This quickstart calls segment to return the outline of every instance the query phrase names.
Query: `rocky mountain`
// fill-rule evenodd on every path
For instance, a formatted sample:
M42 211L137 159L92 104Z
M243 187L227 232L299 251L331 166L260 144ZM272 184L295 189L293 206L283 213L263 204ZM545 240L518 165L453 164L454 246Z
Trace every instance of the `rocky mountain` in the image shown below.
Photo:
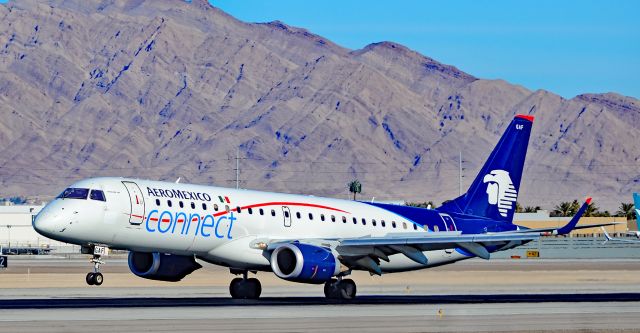
M0 4L0 143L0 197L20 195L46 200L77 179L104 174L193 182L235 187L236 161L240 167L240 187L347 198L347 182L357 178L364 184L361 198L378 200L441 201L458 195L458 152L463 155L463 185L467 187L514 114L522 113L536 116L520 197L522 205L539 205L550 208L559 201L593 195L597 205L614 211L621 201L630 202L630 191L640 189L640 101L615 94L584 94L568 100L545 90L532 91L500 80L483 80L391 42L373 43L359 50L348 50L306 30L277 22L254 24L239 21L202 0L187 2L179 0L21 0Z

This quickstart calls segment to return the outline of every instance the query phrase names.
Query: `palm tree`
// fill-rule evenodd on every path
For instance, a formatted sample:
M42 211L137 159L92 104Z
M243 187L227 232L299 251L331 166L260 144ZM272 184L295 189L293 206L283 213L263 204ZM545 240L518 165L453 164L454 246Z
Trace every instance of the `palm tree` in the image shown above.
M518 213L522 213L524 210L520 203L518 202L516 202L516 208L515 212Z
M635 218L634 204L632 203L621 203L621 204L617 213L615 214L618 216L626 217L627 220L631 220Z
M422 208L431 208L431 209L435 208L433 201L429 201L427 202L406 202L405 205L408 206Z
M356 193L361 193L362 189L362 185L357 179L352 181L348 184L349 190L352 194L353 192L353 200L356 200Z
M527 213L535 213L539 210L541 210L541 207L539 206L534 206L536 207L531 206L527 206L524 208L524 212Z
M574 214L573 208L571 202L561 202L560 204L555 207L553 213L555 216L559 216L563 217L570 216Z
M585 217L597 216L599 213L599 208L596 206L594 201L592 201L587 207L584 214Z

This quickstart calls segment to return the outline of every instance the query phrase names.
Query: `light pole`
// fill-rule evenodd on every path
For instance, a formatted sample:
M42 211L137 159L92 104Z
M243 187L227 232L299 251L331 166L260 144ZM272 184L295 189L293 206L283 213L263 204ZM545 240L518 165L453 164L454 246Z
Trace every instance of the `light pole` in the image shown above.
M11 240L10 235L11 237L10 231L11 233L11 227L13 226L9 225L6 225L6 226L8 230L8 252L6 253L10 254L11 252Z

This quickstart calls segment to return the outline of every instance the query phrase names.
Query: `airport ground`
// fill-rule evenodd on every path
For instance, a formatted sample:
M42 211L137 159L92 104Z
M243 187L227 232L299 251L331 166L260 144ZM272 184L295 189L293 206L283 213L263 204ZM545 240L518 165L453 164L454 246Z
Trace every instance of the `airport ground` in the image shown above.
M110 258L104 267L105 281L101 287L85 286L84 276L89 270L88 258L71 259L40 256L23 258L11 257L9 269L0 272L0 332L66 332L193 331L328 332L360 330L370 332L511 331L618 332L639 330L640 306L640 260L550 260L530 259L482 261L472 260L421 271L393 274L378 277L363 273L354 274L353 278L358 284L359 300L353 303L327 302L322 295L322 286L304 285L283 281L268 273L257 274L263 285L263 298L258 301L233 301L228 295L228 284L232 277L225 268L208 265L177 283L154 282L136 277L129 272L125 259L121 257Z

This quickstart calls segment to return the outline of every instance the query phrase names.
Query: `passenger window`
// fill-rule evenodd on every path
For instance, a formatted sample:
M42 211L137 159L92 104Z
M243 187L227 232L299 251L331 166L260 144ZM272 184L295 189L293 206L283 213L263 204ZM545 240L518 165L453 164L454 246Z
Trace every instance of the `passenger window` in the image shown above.
M334 215L331 215L331 221L334 222L336 221L336 219Z
M207 206L206 203L203 203L202 206L203 210L207 211L205 210L207 210Z
M321 221L325 221L325 217L324 214L321 214L320 217Z
M156 205L159 206L160 206L160 199L156 199Z
M357 220L356 217L354 217L352 218L353 224L357 224Z
M403 222L402 225L403 225L403 229L407 229L407 225L406 222Z
M90 199L100 201L106 201L104 194L104 192L100 190L91 190L90 195Z
M309 220L312 221L313 220L313 216L312 213L309 213L308 216L309 216Z
M193 202L191 202L191 208L194 209L195 209L195 203Z
M271 214L274 218L276 215L276 213L274 209L271 210Z
M237 209L237 213L241 213L241 207L239 206L237 206L236 211Z
M424 231L429 231L428 227L426 224L424 225L423 226Z
M396 222L394 221L392 221L392 228L396 228Z
M372 225L375 226L376 226L376 220L374 219L372 219Z
M230 211L230 207L227 205L225 205L225 210L228 214Z
M344 216L342 216L342 219L343 223L347 223L347 218Z
M261 216L264 215L264 212L262 208L260 208L259 211L259 213Z
M416 230L418 229L416 224L413 224L413 229Z
M383 220L381 220L381 225L382 227L386 227L386 222Z
M167 203L168 207L172 207L172 204L171 200L167 200Z
M284 214L286 218L289 218L289 213L288 211L284 211ZM272 215L275 216L275 213L272 209Z
M299 220L301 218L301 214L298 212L296 212L296 216Z
M249 214L252 214L252 208L248 208L247 211Z
M218 211L219 209L217 204L215 204L213 205L214 211Z
M434 226L433 228L436 233L437 231L438 233L439 229L438 225L434 225Z
M366 225L366 219L364 218L362 218L362 224L365 225Z
M179 204L180 208L184 208L184 203L181 201L179 201Z

